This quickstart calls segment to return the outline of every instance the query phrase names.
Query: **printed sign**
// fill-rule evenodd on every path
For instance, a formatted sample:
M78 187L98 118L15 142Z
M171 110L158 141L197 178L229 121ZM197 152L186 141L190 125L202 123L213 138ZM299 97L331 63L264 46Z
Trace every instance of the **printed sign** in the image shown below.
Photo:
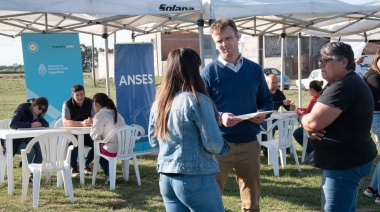
M115 80L117 104L118 111L124 118L128 125L134 124L138 124L144 127L145 131L145 136L148 132L148 128L150 109L155 97L154 59L153 56L153 43L144 43L142 44L115 44ZM148 137L146 136L136 142L135 147L135 152L143 153L153 151L149 144Z
M46 97L49 102L49 108L44 118L50 123L50 126L61 117L61 111L63 102L71 97L71 87L75 84L83 84L83 75L80 48L78 33L45 34L29 33L25 33L21 35L24 63L27 94L27 99L38 97Z

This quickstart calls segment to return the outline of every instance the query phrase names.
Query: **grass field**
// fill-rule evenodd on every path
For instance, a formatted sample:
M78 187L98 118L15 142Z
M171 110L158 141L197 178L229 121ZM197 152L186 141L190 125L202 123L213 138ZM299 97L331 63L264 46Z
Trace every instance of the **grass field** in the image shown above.
M71 204L68 197L64 196L64 189L56 187L56 178L54 174L51 182L47 182L43 179L41 183L39 206L35 211L130 211L145 211L150 212L165 211L158 185L158 175L155 170L156 156L152 155L145 155L138 158L142 184L140 188L137 184L132 162L130 168L130 179L127 183L121 180L120 164L118 164L118 178L115 191L110 191L108 186L103 185L103 173L98 174L97 185L92 188L90 176L86 176L85 185L81 186L78 178L73 178L75 203ZM320 193L321 171L309 164L301 165L302 172L298 172L293 158L287 157L287 168L280 168L280 177L274 177L272 166L267 165L267 159L261 156L261 198L260 202L262 211L320 211ZM18 104L26 100L25 83L22 75L0 75L0 119L9 118ZM8 196L7 187L7 181L0 186L0 211L32 211L32 190L29 186L27 202L21 204L21 168L17 168L20 158L17 154L14 161L15 180L15 192L14 196ZM239 191L233 173L231 173L224 192L223 199L226 212L240 212L240 200ZM380 211L380 206L374 204L374 199L365 198L362 192L368 185L371 177L367 177L361 184L359 194L357 211ZM86 76L85 81L86 96L91 97L97 92L106 92L104 81L97 81L97 87L93 86L92 80ZM297 102L298 91L288 90L285 95ZM309 102L309 93L302 91L304 108ZM111 88L111 97L115 100L115 90L113 82ZM301 148L297 143L297 153L300 159Z

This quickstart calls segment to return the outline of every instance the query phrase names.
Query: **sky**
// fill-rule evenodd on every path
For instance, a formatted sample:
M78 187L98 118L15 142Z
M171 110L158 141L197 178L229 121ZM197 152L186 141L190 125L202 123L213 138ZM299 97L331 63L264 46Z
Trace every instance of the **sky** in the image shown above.
M22 50L21 37L11 38L3 36L0 36L0 50L1 54L0 59L0 65L5 65L9 66L15 64L24 64L23 59ZM131 43L131 32L125 30L117 32L116 41L118 43ZM84 44L87 46L92 46L92 40L91 35L79 33L80 44ZM105 44L104 39L98 36L94 36L94 46L98 48L105 48ZM108 38L109 42L108 47L113 50L114 36L113 34ZM138 39L135 40L138 41Z

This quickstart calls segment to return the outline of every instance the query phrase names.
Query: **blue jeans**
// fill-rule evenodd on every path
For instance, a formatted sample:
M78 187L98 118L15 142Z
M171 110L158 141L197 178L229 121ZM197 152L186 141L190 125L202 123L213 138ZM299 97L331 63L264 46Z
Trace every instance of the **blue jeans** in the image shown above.
M333 212L352 212L356 211L356 204L358 195L359 185L360 182L364 177L369 175L372 167L373 161L371 161L361 165L353 168L340 170L322 170L322 177L321 200L321 205L322 211Z
M34 163L41 164L43 159L41 151L40 146L37 142L36 144L34 144L30 151L27 155L27 159L29 164ZM21 154L21 150L26 148L28 144L24 142L21 142L18 147L17 152L17 153Z
M89 134L85 134L84 137L84 145L90 147L92 147L91 148L87 155L85 159L85 165L88 165L93 161L94 157L93 141L90 136ZM74 147L74 148L71 153L71 160L70 162L71 168L76 168L77 170L78 166L77 162L78 156L78 147ZM75 136L76 138L78 137L76 136ZM82 152L81 154L83 154Z
M293 133L293 136L299 145L303 146L303 133L304 131L302 127L297 128ZM308 153L308 154L312 152L313 150L314 152L314 149L310 144L308 141L307 150L306 148L306 153Z
M105 176L109 176L109 161L105 159L102 157L100 157L99 162L99 163L102 168L104 172ZM99 144L100 152L103 153L102 148L102 144Z
M159 183L161 196L162 195L165 206L167 212L179 212L198 211L207 212L205 211L214 212L219 212L224 211L224 208L220 192L215 178L215 174L201 175L172 175L164 174L160 173L160 179Z
M376 191L379 191L380 189L380 161L379 161L374 171L371 182L370 187Z
M374 113L373 115L372 128L371 126L373 133L377 135L378 139L380 139L380 113Z

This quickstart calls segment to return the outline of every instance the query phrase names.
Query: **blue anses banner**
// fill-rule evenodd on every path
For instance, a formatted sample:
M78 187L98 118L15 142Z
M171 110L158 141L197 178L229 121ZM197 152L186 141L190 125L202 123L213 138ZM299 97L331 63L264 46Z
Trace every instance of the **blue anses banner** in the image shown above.
M40 34L24 33L21 36L24 61L25 75L27 94L27 98L46 97L49 102L49 107L45 119L51 124L61 117L61 111L63 102L71 97L71 87L75 84L79 84L83 85L83 75L80 48L78 33L46 34Z
M127 125L138 124L144 127L146 135L148 131L149 115L151 106L154 100L156 91L155 87L154 68L153 47L153 43L141 43L137 44L115 44L115 80L117 104L118 111L124 118ZM141 153L153 151L149 144L148 137L146 136L135 143L135 152Z

